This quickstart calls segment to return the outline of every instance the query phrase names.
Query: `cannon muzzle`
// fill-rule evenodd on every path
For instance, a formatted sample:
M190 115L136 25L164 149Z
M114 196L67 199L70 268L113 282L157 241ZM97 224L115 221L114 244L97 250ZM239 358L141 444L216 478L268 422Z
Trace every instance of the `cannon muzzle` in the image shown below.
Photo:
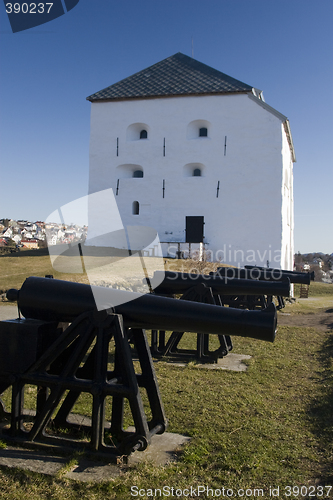
M276 308L272 303L264 311L251 311L180 300L148 294L144 295L137 293L99 287L47 278L29 277L25 281L19 291L11 289L7 293L7 299L17 301L19 309L24 317L50 321L72 321L84 312L96 309L95 297L98 296L98 309L114 308L114 312L123 316L124 326L132 328L141 328L171 331L243 336L273 342L275 337L277 322Z
M177 294L182 293L194 286L202 283L211 288L214 294L221 295L264 295L289 297L290 291L290 283L289 279L284 281L268 282L256 280L231 278L227 276L223 277L212 275L205 275L186 273L181 273L166 271L163 281L159 277L162 271L155 271L153 281L160 282L154 291L158 294Z

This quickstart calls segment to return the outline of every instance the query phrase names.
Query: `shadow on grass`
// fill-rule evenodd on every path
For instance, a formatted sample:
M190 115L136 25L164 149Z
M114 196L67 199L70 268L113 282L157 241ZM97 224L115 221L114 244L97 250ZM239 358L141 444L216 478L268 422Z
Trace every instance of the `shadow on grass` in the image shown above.
M328 485L332 484L333 478L333 333L324 342L322 348L319 352L319 359L322 365L321 379L318 382L320 386L317 396L312 402L309 408L310 426L317 437L322 450L325 461L321 477L320 485ZM333 325L328 325L331 330Z
M81 253L86 257L94 256L95 257L120 257L118 258L128 257L128 250L111 247L106 247L86 246L82 243L77 243L58 245L53 245L48 247L29 250L22 250L11 253L6 253L0 256L5 257L33 257L50 256L77 257ZM132 253L134 254L140 251L132 249Z
M0 256L5 258L8 257L35 257L48 256L49 254L48 249L46 248L38 248L40 249L27 250L23 250L17 251L10 253L5 253L1 255Z
M325 312L329 314L332 314L333 312L333 308L329 309L328 308ZM333 322L328 324L327 323L328 328L332 330L333 328Z

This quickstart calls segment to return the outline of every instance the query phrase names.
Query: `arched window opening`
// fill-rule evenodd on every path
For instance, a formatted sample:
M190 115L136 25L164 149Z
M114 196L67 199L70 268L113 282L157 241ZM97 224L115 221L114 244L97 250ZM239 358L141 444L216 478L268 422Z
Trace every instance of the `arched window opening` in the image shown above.
M213 130L213 126L209 121L202 119L192 120L187 126L186 137L189 140L195 140L202 137L207 137L205 138L209 139L208 134L208 129L211 133L212 128ZM147 128L146 126L142 126L141 129L143 128Z
M143 178L144 175L142 170L135 170L133 173L133 178Z
M147 139L150 132L150 128L148 124L140 122L136 122L138 123L133 123L128 126L126 132L126 141L138 141L141 139Z
M132 214L135 215L139 215L139 203L138 201L134 201L132 205Z
M190 163L183 166L183 176L186 177L204 177L205 175L205 170L206 168L204 164L200 163Z

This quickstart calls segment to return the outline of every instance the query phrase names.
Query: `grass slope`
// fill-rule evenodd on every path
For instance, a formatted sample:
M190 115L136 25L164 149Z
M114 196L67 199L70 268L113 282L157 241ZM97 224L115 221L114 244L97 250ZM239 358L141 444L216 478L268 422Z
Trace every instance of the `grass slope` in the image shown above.
M225 487L237 492L240 488L252 489L252 497L256 496L253 489L260 488L264 494L261 498L271 498L268 489L280 487L280 495L274 498L284 498L285 486L333 485L333 345L332 324L325 329L314 326L297 326L295 322L301 315L332 314L333 286L311 283L314 298L309 309L305 300L289 305L284 311L294 320L291 325L280 326L275 343L271 344L234 336L234 352L251 355L246 372L231 372L197 368L193 362L185 367L177 367L161 361L155 365L169 425L168 431L180 433L192 437L190 443L180 451L177 462L163 467L156 467L149 463L140 464L123 473L120 477L97 484L84 484L64 479L61 475L50 477L14 469L0 468L0 498L11 500L30 498L36 500L54 499L59 500L129 500L132 485L145 490L147 494L135 498L151 498L154 488L161 489L166 486L182 489L204 485L214 489ZM291 498L326 498L327 488L322 495L291 495ZM40 272L45 274L46 262L40 262ZM69 466L75 463L75 457L71 457ZM203 493L200 498L212 498ZM84 411L84 403L77 411Z

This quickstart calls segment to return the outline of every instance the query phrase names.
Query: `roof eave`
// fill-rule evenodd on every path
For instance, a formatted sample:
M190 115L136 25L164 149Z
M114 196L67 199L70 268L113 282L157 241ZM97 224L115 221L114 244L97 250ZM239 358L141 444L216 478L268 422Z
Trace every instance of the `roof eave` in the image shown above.
M263 101L254 95L250 93L248 93L248 97L269 112L275 116L279 119L280 119L283 124L286 134L291 153L292 159L292 160L295 164L296 161L296 157L292 138L289 121L287 117L278 111L274 108L270 106L264 101Z
M108 102L123 101L136 100L159 99L165 98L186 97L208 96L227 95L244 94L248 94L248 90L239 90L241 91L209 92L196 93L174 94L161 95L141 96L120 97L110 98L94 98L91 96L89 96L85 99L91 102Z
M295 164L296 160L297 162L296 157L293 142L293 141L290 128L290 124L288 119L287 118L283 124L287 137L287 138L290 148L292 156L292 160Z

